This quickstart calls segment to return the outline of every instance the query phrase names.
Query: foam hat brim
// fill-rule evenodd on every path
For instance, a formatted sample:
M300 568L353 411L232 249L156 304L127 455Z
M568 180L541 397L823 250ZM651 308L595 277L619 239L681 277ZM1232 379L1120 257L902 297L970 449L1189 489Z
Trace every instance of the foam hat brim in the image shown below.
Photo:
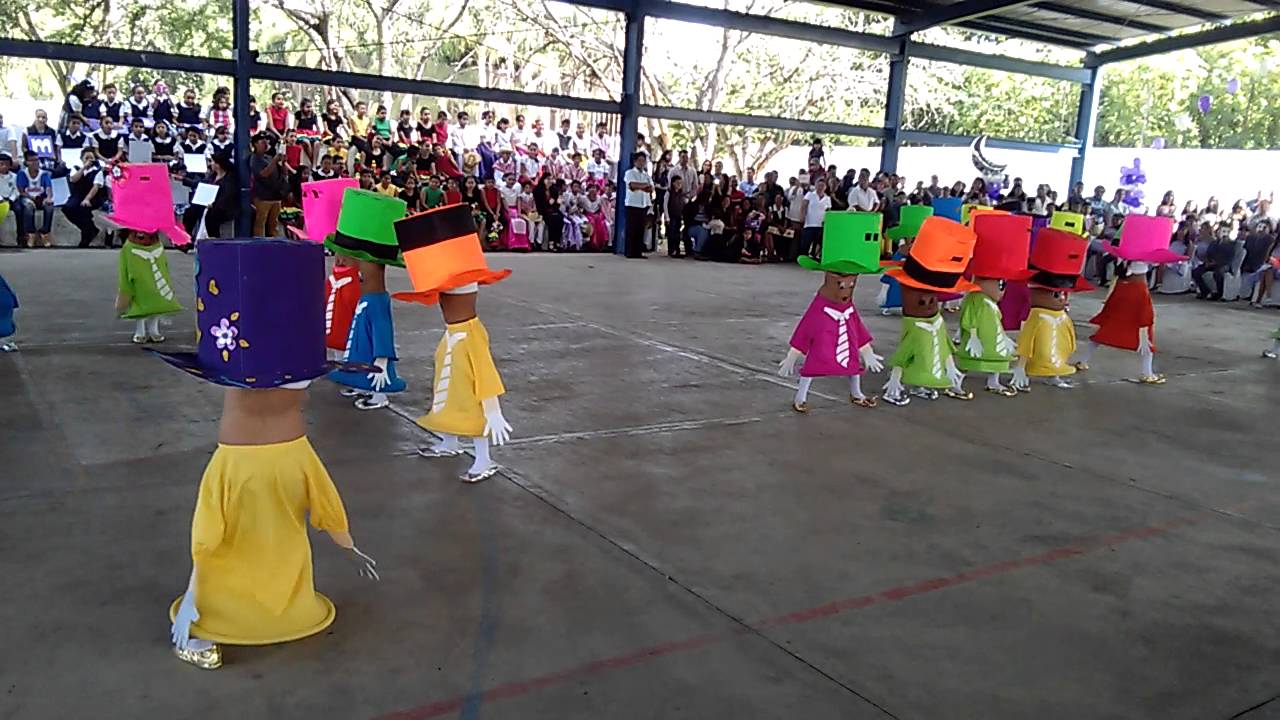
M486 286L495 284L509 277L512 273L511 269L494 270L486 269L458 274L440 287L427 290L394 293L392 297L399 301L416 303L430 306L438 303L440 294L445 291L473 283Z
M333 240L332 235L324 240L324 246L336 254L348 258L365 261L377 264L401 268L405 267L402 255L398 253L395 259L380 258L360 250L354 250L337 245Z
M101 223L105 229L110 231L121 230L146 233L155 233L163 235L168 238L173 245L178 246L190 245L192 241L190 236L184 228L174 223L166 226L152 225L142 227L135 223L127 222L114 215L104 214L101 218Z
M882 268L869 269L849 261L836 261L829 263L821 263L806 255L797 258L797 264L806 269L813 271L830 272L847 275L875 275L881 272Z
M1105 243L1104 250L1108 253L1123 260L1130 261L1144 262L1150 264L1165 264L1181 262L1190 259L1186 256L1182 256L1168 249L1155 248L1141 253L1126 252L1122 246Z
M980 286L962 277L958 278L954 287L939 287L920 282L909 276L903 268L894 267L884 271L884 274L897 280L902 285L920 290L943 293L965 293L980 290Z
M270 385L250 383L240 379L231 378L201 364L196 353L188 352L163 352L143 347L143 351L155 356L172 366L196 378L216 385L246 389L269 389L287 384L320 378L335 370L364 373L381 372L379 367L362 363L336 362L326 361L313 370L307 371L281 378L276 382Z

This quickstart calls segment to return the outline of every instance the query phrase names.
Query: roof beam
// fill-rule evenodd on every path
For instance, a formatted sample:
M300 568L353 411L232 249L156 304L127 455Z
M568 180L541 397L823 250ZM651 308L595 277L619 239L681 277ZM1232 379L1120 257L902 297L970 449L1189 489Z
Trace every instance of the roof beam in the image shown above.
M985 68L1000 71L1048 78L1077 83L1087 83L1090 78L1090 71L1084 68L1059 65L1025 60L916 42L912 41L908 45L908 55L913 59L917 58Z
M1079 48L1115 42L1113 37L1082 31L1073 30L1040 23L1016 19L999 17L989 17L980 20L962 23L966 27L1008 36L1029 38L1045 42Z
M901 18L896 22L892 34L897 37L908 36L913 33L937 26L952 24L978 19L990 14L1030 4L1035 0L962 0L950 5L928 7L913 16Z
M647 105L641 105L639 113L641 117L682 121L697 123L711 123L797 132L814 135L827 134L862 137L878 139L884 138L887 132L885 128L820 121L810 121L770 116L759 116L755 115Z
M174 54L59 43L41 42L4 38L0 38L0 56L40 59L65 60L101 65L144 68L226 76L234 75L236 62L226 59L187 56Z
M1172 2L1168 0L1123 0L1131 4L1196 18L1210 22L1226 22L1230 17L1211 11L1178 2ZM1187 0L1190 2L1195 0Z
M1119 27L1130 28L1148 33L1164 33L1169 32L1171 28L1146 22L1129 17L1124 17L1052 2L1036 2L1035 7L1041 9L1068 16L1096 21Z
M648 16L788 38L811 42L835 45L890 54L900 52L900 41L889 37L756 15L658 0L638 3L640 10Z
M1280 15L1247 22L1240 22L1217 26L1201 31L1166 37L1148 42L1119 47L1092 55L1086 59L1086 66L1094 66L1157 55L1185 49L1280 32Z

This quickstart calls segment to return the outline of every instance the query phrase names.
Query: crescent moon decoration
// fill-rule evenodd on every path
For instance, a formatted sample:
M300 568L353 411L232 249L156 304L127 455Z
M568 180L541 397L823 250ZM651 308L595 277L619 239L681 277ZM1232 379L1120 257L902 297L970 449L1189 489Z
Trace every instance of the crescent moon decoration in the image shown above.
M977 170L985 175L998 175L1004 172L1007 168L1007 164L999 164L991 162L985 155L985 146L988 136L986 135L979 135L971 144L971 159L973 164Z

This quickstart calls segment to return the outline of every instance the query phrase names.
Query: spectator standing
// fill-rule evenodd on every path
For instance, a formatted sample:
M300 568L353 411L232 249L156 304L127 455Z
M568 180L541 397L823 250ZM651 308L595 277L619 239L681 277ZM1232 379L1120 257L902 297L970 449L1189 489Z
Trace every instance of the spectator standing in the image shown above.
M560 124L560 128L557 134L558 143L561 153L565 153L570 150L571 143L573 139L573 135L571 131L571 123L570 119L566 117L561 120Z
M53 168L57 161L56 149L57 143L57 134L47 121L47 113L42 109L35 112L33 124L27 127L23 135L21 144L24 157L27 152L34 152L39 159L41 167Z
M596 127L596 133L591 139L589 145L591 156L595 156L597 150L603 151L605 158L611 159L615 156L613 150L613 144L611 139L607 135L607 125L601 121Z
M681 180L682 189L687 199L696 194L697 190L698 174L697 169L690 164L689 157L689 153L687 149L681 149L678 153L678 158L677 163L671 171L672 180L678 176Z
M662 227L665 232L664 214L666 209L666 200L671 182L670 151L663 151L654 166L652 174L655 186L654 213L655 236L656 238L656 228Z
M625 205L625 240L624 245L626 257L632 259L643 259L643 238L646 220L652 201L651 194L654 188L652 179L647 171L647 154L636 152L631 157L632 167L624 174L624 182L626 186Z
M860 212L876 212L880 210L882 204L880 195L874 188L870 187L866 177L862 176L850 190L848 194L848 206L850 210Z
M1255 229L1261 223L1266 222L1272 224L1273 220L1270 215L1271 201L1268 199L1260 199L1257 203L1257 211L1245 222L1245 227L1251 231Z
M683 248L683 254L692 254L691 242L683 231L683 217L687 198L684 191L683 178L679 175L672 173L665 207L667 252L670 257L681 257Z
M4 153L13 156L17 151L18 143L18 139L17 135L12 127L5 125L4 120L2 115L0 115L0 153Z
M820 251L825 214L832 206L831 198L826 191L826 179L819 179L815 184L813 189L804 195L802 205L803 228L801 236L800 251L817 258Z
M755 172L753 167L746 168L746 178L738 183L738 189L745 197L752 198L756 195L760 185L756 183L754 178Z
M255 214L254 223L254 237L276 237L278 232L278 219L285 191L285 180L281 165L282 158L280 153L268 154L268 147L271 137L265 133L260 133L255 139L250 164L252 180L250 195Z
M820 168L825 167L826 163L824 145L822 139L814 137L808 155L808 161L810 172L815 167Z
M1100 185L1095 187L1093 196L1087 200L1087 209L1089 215L1105 223L1108 213L1108 203L1105 198L1105 187Z
M368 141L372 120L369 116L367 103L360 101L355 104L353 114L347 118L348 126L352 145L363 154L369 150Z
M267 110L267 118L266 129L275 135L277 141L282 140L293 123L293 115L285 100L284 93L276 92L271 95L271 103Z

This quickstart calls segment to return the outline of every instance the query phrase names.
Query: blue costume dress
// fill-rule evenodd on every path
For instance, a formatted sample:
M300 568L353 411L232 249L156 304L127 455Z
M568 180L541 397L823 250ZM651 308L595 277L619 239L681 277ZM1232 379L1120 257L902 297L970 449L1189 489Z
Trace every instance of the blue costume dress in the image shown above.
M15 309L19 307L18 299L3 277L0 275L0 338L10 337L16 333L16 325L13 318Z
M888 310L902 307L902 300L901 287L898 281L886 274L881 276L880 282L888 286L887 291L880 306L881 310ZM899 262L903 262L906 258L906 254L899 250L892 255L892 260Z
M395 393L403 391L406 387L405 381L397 376L395 347L390 295L385 292L363 294L357 304L351 327L344 360L357 363L372 364L376 358L388 358L387 372L390 378L389 384L382 389L382 393ZM367 373L336 370L329 374L330 379L337 383L361 390L373 392L372 384Z

